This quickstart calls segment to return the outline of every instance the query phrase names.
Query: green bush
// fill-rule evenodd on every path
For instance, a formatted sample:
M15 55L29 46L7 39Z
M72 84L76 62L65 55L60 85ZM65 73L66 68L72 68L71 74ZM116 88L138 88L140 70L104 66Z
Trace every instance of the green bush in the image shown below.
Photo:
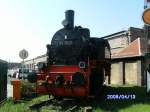
M31 97L36 94L36 88L35 83L31 83L26 80L21 80L21 97L23 98L27 98Z

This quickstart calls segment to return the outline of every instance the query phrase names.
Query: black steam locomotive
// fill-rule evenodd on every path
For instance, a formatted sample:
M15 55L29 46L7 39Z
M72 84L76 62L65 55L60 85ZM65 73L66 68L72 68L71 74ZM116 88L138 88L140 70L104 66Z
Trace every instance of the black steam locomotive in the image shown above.
M39 73L33 76L29 75L29 81L34 82L43 81L46 83L37 85L37 92L43 94L51 94L55 96L68 97L77 97L84 98L92 95L96 95L100 92L100 88L102 87L105 77L110 75L110 47L108 41L101 38L90 37L90 32L88 28L83 28L80 26L75 26L74 28L74 11L72 10L67 10L65 13L65 19L62 23L64 27L56 32L53 37L50 45L47 45L47 65L42 67L42 69L40 69ZM34 81L32 80L35 79Z

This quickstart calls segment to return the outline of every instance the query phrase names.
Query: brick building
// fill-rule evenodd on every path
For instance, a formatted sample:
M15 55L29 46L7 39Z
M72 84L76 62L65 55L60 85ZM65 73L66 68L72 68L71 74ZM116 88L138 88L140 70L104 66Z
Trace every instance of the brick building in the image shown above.
M139 85L140 86L145 84L146 80L145 63L144 56L146 52L146 41L144 37L144 30L142 29L130 27L127 31L123 31L115 33L114 34L103 37L102 38L106 39L109 41L111 48L111 58L112 56L111 71L110 84L117 84L121 85L124 84Z

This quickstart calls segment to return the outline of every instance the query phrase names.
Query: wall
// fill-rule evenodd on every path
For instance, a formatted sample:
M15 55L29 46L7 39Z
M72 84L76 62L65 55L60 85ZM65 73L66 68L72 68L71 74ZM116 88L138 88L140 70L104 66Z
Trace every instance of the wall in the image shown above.
M126 62L125 65L125 84L128 84L137 85L137 74L138 76L137 71L137 62L135 61L131 62Z
M0 60L0 103L7 98L7 71L8 67L7 62Z
M120 67L120 63L118 62L116 63L111 64L111 76L110 81L111 79L110 83L113 84L119 84L119 86L121 81L120 78L120 74L121 72Z
M130 27L128 30L128 35L130 38L130 42L132 42L136 39L140 37L141 38L145 37L144 36L144 30L139 28Z
M124 33L118 36L116 36L113 38L108 39L108 41L110 45L112 53L118 53L119 52L128 46L128 38L126 34Z
M112 62L111 67L111 71L110 84L121 85L126 84L138 86L144 85L146 80L146 75L144 69L144 61L139 59L135 60L134 58L133 60L131 59L127 60L129 59L121 59L123 60L118 60L114 62Z

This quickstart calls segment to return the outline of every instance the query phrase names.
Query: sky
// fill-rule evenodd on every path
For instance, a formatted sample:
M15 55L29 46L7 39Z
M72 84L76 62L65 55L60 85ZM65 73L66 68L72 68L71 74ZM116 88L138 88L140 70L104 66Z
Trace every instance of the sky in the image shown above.
M135 27L142 28L144 24L141 18L143 10L144 4L144 0L0 0L0 58L9 62L19 62L23 60L19 56L19 51L23 49L27 50L30 56L26 60L34 58L34 57L42 55L46 53L46 45L50 43L54 33L63 27L61 23L64 19L66 10L71 9L75 11L75 25L77 26L81 25L83 27L89 28L90 30L91 37L100 37L108 35L119 31L126 30L130 27Z

